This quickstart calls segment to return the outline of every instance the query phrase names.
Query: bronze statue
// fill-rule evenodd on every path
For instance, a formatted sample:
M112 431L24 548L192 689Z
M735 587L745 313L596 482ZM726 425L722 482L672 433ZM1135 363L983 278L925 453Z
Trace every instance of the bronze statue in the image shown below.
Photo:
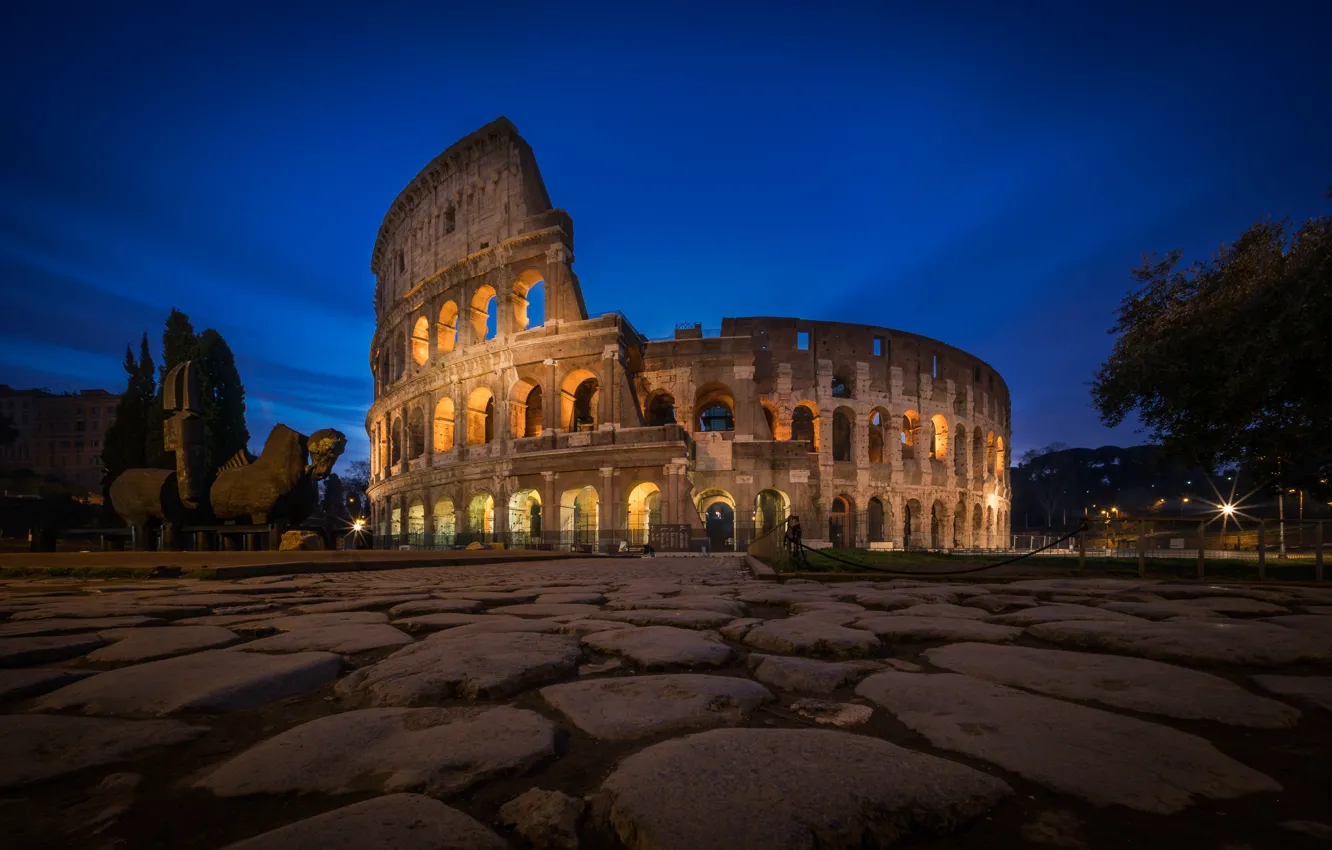
M143 548L150 542L150 530L159 522L164 523L166 546L178 545L182 525L245 518L256 524L298 525L311 514L318 502L316 482L327 477L346 446L346 436L334 429L321 429L308 438L279 423L273 428L258 459L243 450L222 466L212 486L208 488L204 457L204 432L198 375L191 360L170 369L164 383L164 408L172 413L164 424L164 447L175 454L176 469L133 469L125 471L112 482L109 494L116 512L136 530L135 548Z

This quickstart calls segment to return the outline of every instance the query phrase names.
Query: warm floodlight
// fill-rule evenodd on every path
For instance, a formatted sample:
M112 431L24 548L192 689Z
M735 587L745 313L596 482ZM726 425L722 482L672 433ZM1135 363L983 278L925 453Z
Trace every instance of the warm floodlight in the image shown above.
M1235 512L1235 505L1227 503L1220 506L1220 509L1223 514L1227 516L1232 516Z
M353 531L359 532L363 531L366 525L365 519L357 518L353 523Z

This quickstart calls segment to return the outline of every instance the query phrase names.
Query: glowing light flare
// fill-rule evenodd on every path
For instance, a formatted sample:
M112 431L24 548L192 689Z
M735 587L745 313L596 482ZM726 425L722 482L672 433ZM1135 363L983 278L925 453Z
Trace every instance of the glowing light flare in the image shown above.
M1236 510L1234 505L1227 503L1221 505L1220 508L1221 513L1227 516L1233 516Z

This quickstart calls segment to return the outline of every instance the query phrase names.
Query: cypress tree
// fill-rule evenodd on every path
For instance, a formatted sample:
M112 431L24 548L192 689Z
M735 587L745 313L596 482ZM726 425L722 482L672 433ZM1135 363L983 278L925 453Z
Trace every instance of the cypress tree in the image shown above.
M249 435L245 420L245 391L236 367L233 353L219 332L210 328L198 335L197 346L203 402L203 413L206 435L206 469L210 481L215 475L218 467L248 445Z
M166 377L170 369L187 360L197 360L199 352L199 342L188 315L173 307L166 321L162 339L163 360L159 368L158 385L152 408L146 412L146 458L149 465L164 468L175 468L174 455L166 452L163 447L163 427L168 415L163 403Z
M123 366L127 374L127 387L117 405L115 420L105 433L102 455L106 471L104 482L106 488L123 470L145 466L148 461L147 448L151 443L151 436L147 432L149 416L156 401L154 366L145 332L142 339L140 357L136 363L132 350L128 345ZM157 432L157 445L160 453L161 433L160 426Z

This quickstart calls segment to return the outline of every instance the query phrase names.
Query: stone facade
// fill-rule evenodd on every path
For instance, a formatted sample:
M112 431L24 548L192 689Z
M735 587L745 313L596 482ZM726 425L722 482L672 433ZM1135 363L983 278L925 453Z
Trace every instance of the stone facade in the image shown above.
M113 422L120 395L97 389L86 389L73 393L57 394L41 389L16 390L0 384L0 412L10 420L18 433L14 443L0 447L0 471L30 470L46 480L63 482L77 496L96 502L101 502L103 469L101 456L106 432Z
M366 420L372 447L371 520L376 531L401 542L496 537L520 544L612 546L646 539L653 524L719 547L740 545L785 514L799 514L807 540L935 548L1006 546L1009 532L1009 395L1003 379L983 361L953 347L912 333L863 325L761 317L723 319L720 335L705 334L697 324L678 327L673 339L649 341L620 313L589 318L574 271L572 219L551 205L532 152L511 123L501 118L459 141L430 163L395 200L381 226L371 264L376 280L377 329L369 352L376 396ZM530 309L539 290L542 316Z

